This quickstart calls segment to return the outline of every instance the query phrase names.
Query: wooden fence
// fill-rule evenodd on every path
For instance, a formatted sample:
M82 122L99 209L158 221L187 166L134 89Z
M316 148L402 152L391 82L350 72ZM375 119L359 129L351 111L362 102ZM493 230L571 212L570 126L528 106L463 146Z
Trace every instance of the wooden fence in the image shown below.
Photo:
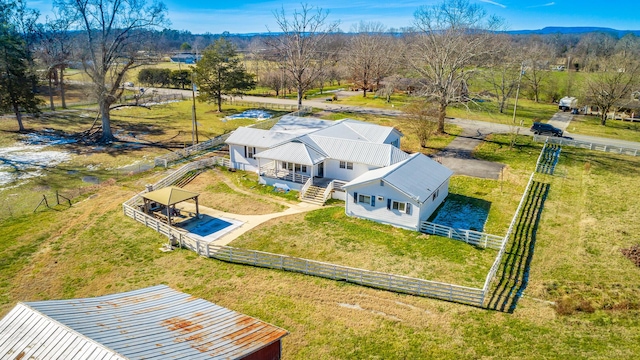
M556 137L547 137L539 135L534 135L534 141L540 142L544 141L553 144L563 145L586 149L627 155L636 156L640 155L640 149L636 148L631 148L608 145L569 139Z
M471 230L457 229L450 227L425 221L420 223L420 231L424 233L446 237L455 240L463 241L472 245L484 248L489 248L499 250L504 242L504 237Z
M482 289L462 286L392 274L373 271L283 255L216 245L190 237L185 231L172 227L159 220L148 215L141 211L142 197L146 190L123 203L123 211L125 215L169 238L171 242L196 252L200 255L228 262L295 272L397 292L434 298L482 307L485 295ZM213 157L203 160L193 162L183 166L171 174L151 186L149 190L156 189L171 185L191 171L210 166L217 165L227 166L228 158Z
M505 252L507 243L512 234L516 224L516 222L531 188L534 179L535 171L531 175L522 197L513 217L506 234L500 247L498 254L487 275L483 288L482 292L485 297L488 293L490 285L494 278L500 265L503 256ZM484 299L483 302L484 305Z
M559 160L560 155L561 151L561 146L556 144L550 144L546 141L538 159L536 168L535 172L546 174L553 175L556 166Z

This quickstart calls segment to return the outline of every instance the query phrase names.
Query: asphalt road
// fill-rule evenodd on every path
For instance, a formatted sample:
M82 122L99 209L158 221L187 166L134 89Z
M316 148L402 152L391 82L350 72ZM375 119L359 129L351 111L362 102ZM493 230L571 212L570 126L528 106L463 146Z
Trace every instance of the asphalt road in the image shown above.
M322 98L303 100L303 105L310 106L333 112L347 112L385 116L399 116L403 114L401 110L373 108L358 106L347 105L326 101L325 99L332 96L328 93L326 98ZM500 124L460 118L448 119L448 121L461 127L466 131L473 132L478 132L483 135L494 133L509 133L517 131L520 134L533 135L529 128L512 125ZM564 136L576 140L583 141L610 146L622 147L634 149L640 149L640 142L636 142L575 134L565 131ZM244 96L240 99L244 101L275 104L297 105L297 101L293 99L284 99L268 97L250 96ZM570 113L558 112L550 121L554 126L566 129L572 117ZM147 88L146 91L155 90L159 93L170 93L183 92L185 96L191 96L191 90L164 89L162 88ZM350 96L356 96L362 93L356 92L345 92L338 92L338 98Z

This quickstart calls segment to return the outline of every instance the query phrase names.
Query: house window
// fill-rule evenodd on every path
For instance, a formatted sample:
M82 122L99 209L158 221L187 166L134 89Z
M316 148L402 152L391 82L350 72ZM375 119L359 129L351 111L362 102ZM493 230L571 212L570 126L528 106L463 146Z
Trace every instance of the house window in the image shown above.
M245 146L245 157L248 158L253 159L255 154L256 154L256 148L254 147L249 147Z
M392 201L392 208L393 210L397 210L402 212L406 212L406 203L402 202L394 201Z
M342 169L346 169L351 170L353 169L353 163L351 162L340 161L339 167Z
M435 201L439 194L439 189L435 191L432 196L432 201Z
M305 165L295 164L295 171L297 172L301 172L306 173L307 171L307 166Z
M361 203L373 206L375 206L375 197L370 195L366 195L360 194L361 195L357 195L358 203Z

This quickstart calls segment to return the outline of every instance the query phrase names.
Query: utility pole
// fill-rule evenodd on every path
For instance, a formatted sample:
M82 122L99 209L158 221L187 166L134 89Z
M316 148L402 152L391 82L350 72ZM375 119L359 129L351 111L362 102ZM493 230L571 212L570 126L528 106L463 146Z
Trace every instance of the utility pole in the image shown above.
M196 116L196 111L195 90L196 86L194 82L194 73L192 70L191 74L192 86L191 85L192 91L192 145L196 145L198 142L198 134Z
M513 123L515 126L516 120L516 113L518 100L521 82L521 79L524 72L524 62L522 62L521 65L520 72L518 80L517 88L515 97L515 101L513 115Z

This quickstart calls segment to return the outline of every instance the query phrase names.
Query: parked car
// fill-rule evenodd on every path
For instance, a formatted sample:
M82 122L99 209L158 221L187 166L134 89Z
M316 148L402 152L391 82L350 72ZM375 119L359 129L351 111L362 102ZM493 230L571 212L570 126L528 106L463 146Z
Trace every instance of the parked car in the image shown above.
M133 87L134 85L134 83L132 82L125 82L124 85L126 87Z
M530 130L535 134L550 134L554 136L559 136L559 137L563 136L563 131L560 129L553 126L549 124L534 122Z

